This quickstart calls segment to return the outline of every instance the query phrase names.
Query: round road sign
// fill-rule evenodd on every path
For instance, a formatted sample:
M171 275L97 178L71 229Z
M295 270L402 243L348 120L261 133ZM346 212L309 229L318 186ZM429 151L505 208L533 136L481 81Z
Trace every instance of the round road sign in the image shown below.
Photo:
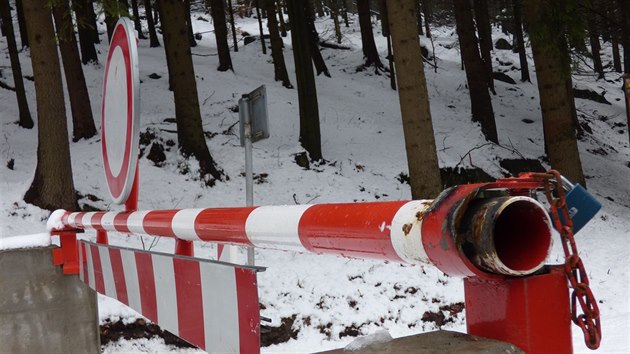
M137 41L132 21L127 18L121 18L114 29L108 54L103 86L101 123L102 137L102 153L106 180L110 194L116 204L123 204L127 200L133 185L138 158L139 122L139 78Z

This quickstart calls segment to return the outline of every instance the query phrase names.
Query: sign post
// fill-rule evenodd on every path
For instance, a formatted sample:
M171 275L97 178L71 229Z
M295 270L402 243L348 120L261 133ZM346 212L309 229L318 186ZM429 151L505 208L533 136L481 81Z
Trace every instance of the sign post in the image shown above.
M243 94L239 102L240 135L241 139L241 146L245 146L246 203L247 206L253 206L253 143L259 140L265 139L269 137L266 89L264 85L247 94ZM255 263L254 249L251 247L247 247L247 264L253 266Z

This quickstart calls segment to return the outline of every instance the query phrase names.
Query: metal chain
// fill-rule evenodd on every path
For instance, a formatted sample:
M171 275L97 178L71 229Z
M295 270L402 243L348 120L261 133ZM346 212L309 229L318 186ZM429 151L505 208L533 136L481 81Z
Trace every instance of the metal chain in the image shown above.
M537 173L529 175L544 182L544 191L551 208L552 219L556 228L560 232L565 258L564 271L572 288L571 301L571 307L572 321L583 331L586 346L593 350L599 347L601 339L601 331L600 314L597 302L589 286L589 280L583 263L578 253L573 232L573 225L570 217L560 173L551 169L548 173ZM580 306L580 315L577 307L578 302ZM555 189L557 196L552 195Z

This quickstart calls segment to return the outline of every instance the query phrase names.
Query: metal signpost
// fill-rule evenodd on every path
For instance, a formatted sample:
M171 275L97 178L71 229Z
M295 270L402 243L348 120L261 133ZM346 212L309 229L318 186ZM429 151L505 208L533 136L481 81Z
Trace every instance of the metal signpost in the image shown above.
M239 102L240 136L241 146L245 146L246 193L246 206L253 206L253 143L269 137L267 101L265 85L261 86L249 93L243 95ZM247 251L247 264L253 266L255 262L254 249L248 246ZM235 246L230 246L230 250L234 250Z

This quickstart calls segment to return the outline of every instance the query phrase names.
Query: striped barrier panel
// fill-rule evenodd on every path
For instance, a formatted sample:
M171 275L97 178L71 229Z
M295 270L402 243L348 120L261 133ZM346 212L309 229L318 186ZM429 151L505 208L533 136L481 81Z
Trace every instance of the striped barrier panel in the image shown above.
M79 244L79 278L97 292L120 301L170 332L208 352L233 353L260 353L260 322L256 272L263 269L188 257L97 244L81 240Z

